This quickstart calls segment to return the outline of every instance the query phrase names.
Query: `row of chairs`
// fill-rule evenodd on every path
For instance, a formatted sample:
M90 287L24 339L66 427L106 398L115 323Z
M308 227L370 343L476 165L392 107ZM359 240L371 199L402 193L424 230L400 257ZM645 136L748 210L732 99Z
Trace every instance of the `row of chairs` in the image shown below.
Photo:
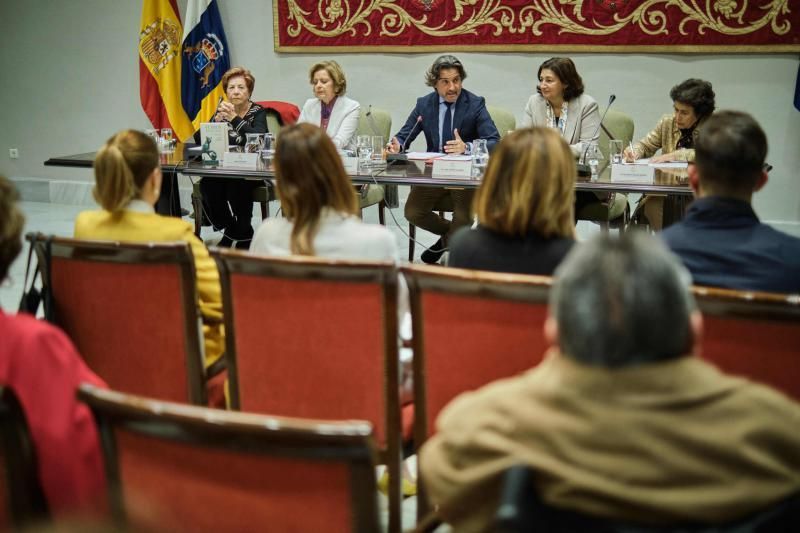
M265 258L230 250L211 250L221 272L231 404L236 409L285 416L324 419L363 419L373 424L379 462L389 466L390 531L400 531L400 419L397 338L398 274L404 276L409 290L413 328L415 407L414 441L419 447L433 431L437 413L457 394L535 366L547 347L542 332L552 278L409 265L398 268L389 263L332 261L315 258ZM72 338L90 366L116 390L162 399L202 404L204 385L199 325L190 252L186 244L119 244L51 238L49 258L44 251L45 236L31 235L53 300L52 317ZM800 341L800 297L697 287L694 292L706 323L702 355L728 371L763 381L800 400L800 368L795 362ZM425 498L418 498L419 515L426 512Z
M97 423L103 451L107 483L108 516L98 513L96 527L117 526L122 530L147 531L347 531L369 533L380 530L375 477L375 444L369 422L298 419L224 411L144 398L83 384L77 391L79 399L89 406ZM0 387L0 466L6 471L0 482L3 499L0 508L0 530L21 529L50 519L36 472L36 461L25 417L12 389Z

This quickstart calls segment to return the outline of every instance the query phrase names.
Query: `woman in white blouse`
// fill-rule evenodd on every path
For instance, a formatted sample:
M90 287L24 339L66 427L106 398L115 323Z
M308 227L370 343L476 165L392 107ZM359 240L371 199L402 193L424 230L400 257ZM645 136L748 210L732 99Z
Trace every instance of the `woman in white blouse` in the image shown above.
M309 69L309 78L315 98L308 99L303 106L298 122L307 122L321 127L333 141L336 149L356 149L356 133L360 112L360 103L345 96L346 88L346 78L340 65L334 60L318 62Z

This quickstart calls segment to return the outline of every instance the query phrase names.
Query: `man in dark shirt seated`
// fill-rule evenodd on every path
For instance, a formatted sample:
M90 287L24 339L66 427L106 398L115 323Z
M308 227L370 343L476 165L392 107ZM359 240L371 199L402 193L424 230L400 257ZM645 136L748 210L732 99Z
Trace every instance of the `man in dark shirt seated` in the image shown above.
M696 163L689 166L689 182L696 197L682 221L667 228L662 234L664 241L682 260L691 273L695 284L737 289L795 293L800 292L800 239L788 235L760 222L751 205L752 194L766 185L768 177L765 168L767 141L764 131L751 116L743 112L722 111L709 118L697 140L695 147Z

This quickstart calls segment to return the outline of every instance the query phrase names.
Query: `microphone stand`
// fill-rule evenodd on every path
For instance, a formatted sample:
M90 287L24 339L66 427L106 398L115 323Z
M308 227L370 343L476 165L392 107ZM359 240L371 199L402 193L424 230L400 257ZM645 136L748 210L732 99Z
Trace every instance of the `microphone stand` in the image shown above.
M417 128L423 121L423 116L419 114L414 125L404 140L400 150L398 153L391 153L387 154L386 158L387 164L393 164L399 162L408 162L408 157L405 152L408 141L412 136Z
M585 148L579 162L576 166L578 177L584 177L591 176L591 167L586 164L586 159L591 143L591 141ZM615 101L616 97L613 93L609 98L607 106L596 129L591 137L592 139L597 136L601 127L602 127L603 121L612 104Z

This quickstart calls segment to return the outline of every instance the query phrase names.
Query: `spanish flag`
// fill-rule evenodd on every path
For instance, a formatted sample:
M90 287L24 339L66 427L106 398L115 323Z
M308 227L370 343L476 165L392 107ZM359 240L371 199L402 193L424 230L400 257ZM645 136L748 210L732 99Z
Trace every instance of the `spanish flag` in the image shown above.
M181 95L182 105L195 130L199 128L201 123L210 121L215 112L220 100L225 95L225 89L220 81L225 72L230 69L230 57L226 38L216 0L188 0L183 43L182 69L183 73Z
M183 108L181 101L181 81L182 57L181 44L183 31L176 0L144 0L141 19L139 45L140 67L140 96L142 107L155 128L171 127L177 139L184 141L193 135L194 129Z

